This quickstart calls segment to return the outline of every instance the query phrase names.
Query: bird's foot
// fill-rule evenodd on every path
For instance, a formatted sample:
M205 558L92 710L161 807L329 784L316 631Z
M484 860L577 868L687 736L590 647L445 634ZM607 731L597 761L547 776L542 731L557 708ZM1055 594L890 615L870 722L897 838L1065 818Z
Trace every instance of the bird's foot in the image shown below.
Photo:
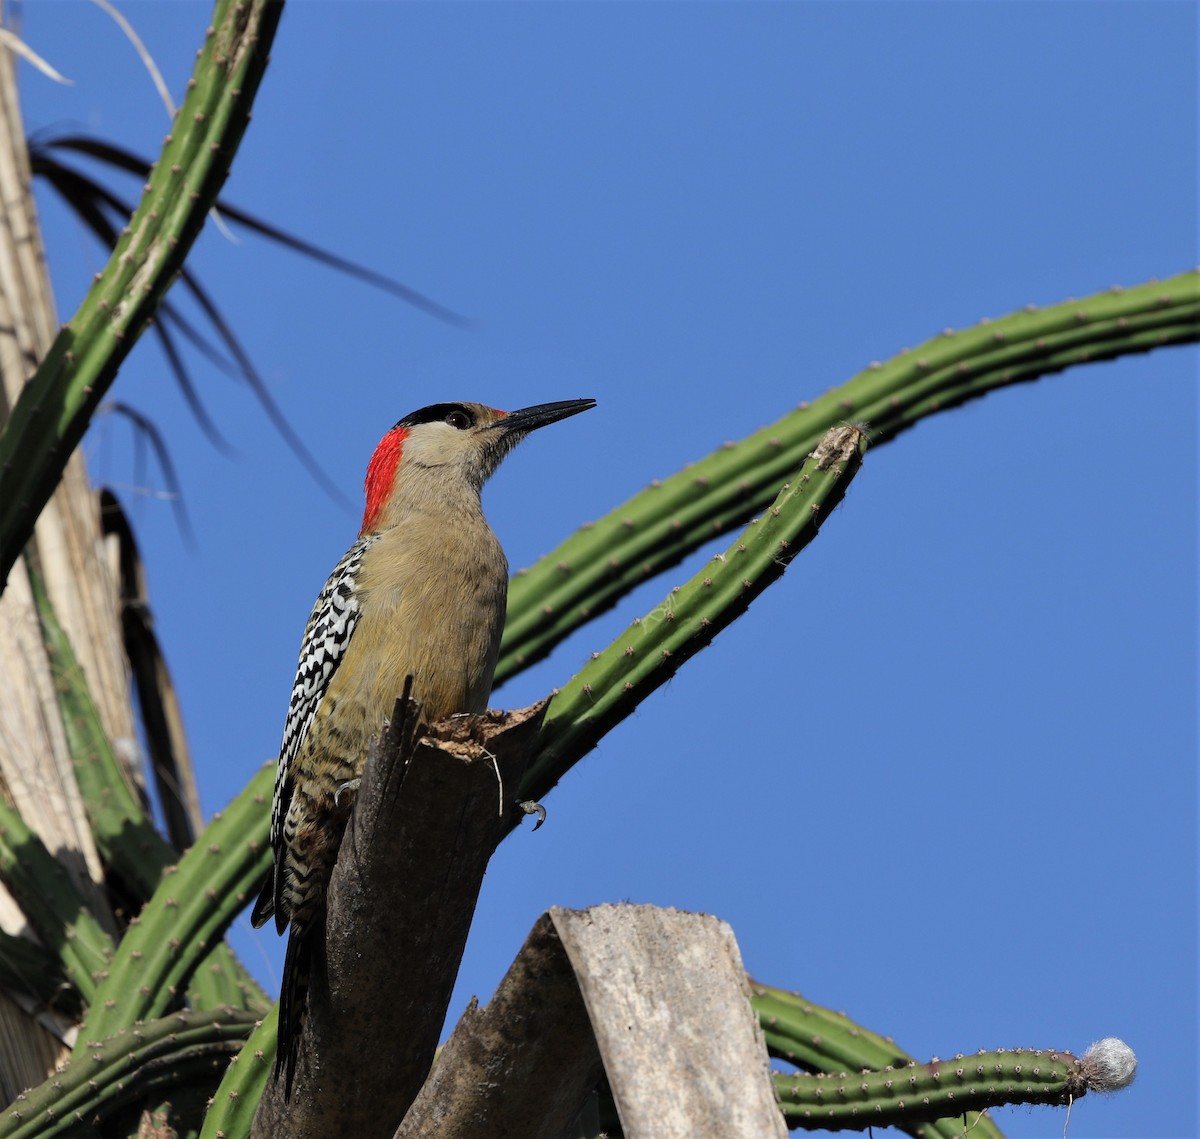
M352 780L344 782L337 787L335 791L334 800L335 807L340 806L340 798L344 792L348 792L352 794L356 794L361 784L361 778L356 778Z
M537 815L537 820L532 830L535 831L546 821L547 815L545 807L540 803L530 800L517 802L518 808L526 815Z

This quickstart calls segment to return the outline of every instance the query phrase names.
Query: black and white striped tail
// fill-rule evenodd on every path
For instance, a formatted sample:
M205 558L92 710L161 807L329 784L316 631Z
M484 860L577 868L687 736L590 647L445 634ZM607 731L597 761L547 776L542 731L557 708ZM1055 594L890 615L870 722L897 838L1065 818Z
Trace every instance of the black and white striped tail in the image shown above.
M293 925L289 932L280 995L278 1025L278 1039L273 1078L277 1081L282 1070L285 1078L284 1102L290 1101L297 1063L300 1038L305 1016L313 954L313 941L308 931Z

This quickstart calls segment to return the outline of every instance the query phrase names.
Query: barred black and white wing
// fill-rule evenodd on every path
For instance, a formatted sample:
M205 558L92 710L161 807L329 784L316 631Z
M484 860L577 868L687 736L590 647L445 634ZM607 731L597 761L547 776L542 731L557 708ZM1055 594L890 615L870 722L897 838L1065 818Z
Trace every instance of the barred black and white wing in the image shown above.
M282 880L283 830L293 792L292 767L361 615L357 578L365 552L377 540L378 534L359 539L346 553L332 572L315 603L305 630L280 748L272 809L270 840L275 853L275 866L266 881L251 916L252 924L259 927L274 911L279 932L286 927L287 917L277 909Z

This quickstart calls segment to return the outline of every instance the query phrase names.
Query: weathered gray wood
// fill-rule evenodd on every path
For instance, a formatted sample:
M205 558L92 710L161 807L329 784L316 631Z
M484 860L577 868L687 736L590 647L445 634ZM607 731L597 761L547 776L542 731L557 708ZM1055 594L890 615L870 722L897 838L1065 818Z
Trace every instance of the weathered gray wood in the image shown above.
M784 1120L775 1101L765 1044L749 1002L749 985L731 929L714 917L646 906L603 905L582 912L554 908L540 918L492 1001L482 1011L473 1004L459 1023L394 1139L558 1139L576 1116L600 1076L602 1060L627 1139L760 1139L787 1134Z
M6 588L0 582L0 792L55 855L86 906L105 928L115 930L111 909L102 889L103 871L78 788L34 602L23 562L17 561ZM62 481L39 518L32 546L59 620L67 631L110 738L134 738L113 580L100 556L96 506L79 450L69 459ZM0 303L0 425L55 337L58 327L36 208L17 85L17 59L8 44L0 47ZM71 1053L62 1029L19 994L0 993L0 1102L9 1103L17 1093L45 1079ZM29 929L23 909L0 883L0 929L15 934ZM10 14L1 2L0 17Z
M765 1044L749 1001L749 985L731 928L715 917L647 906L604 905L580 912L555 908L548 912L574 968L627 1139L759 1139L787 1134L774 1096Z

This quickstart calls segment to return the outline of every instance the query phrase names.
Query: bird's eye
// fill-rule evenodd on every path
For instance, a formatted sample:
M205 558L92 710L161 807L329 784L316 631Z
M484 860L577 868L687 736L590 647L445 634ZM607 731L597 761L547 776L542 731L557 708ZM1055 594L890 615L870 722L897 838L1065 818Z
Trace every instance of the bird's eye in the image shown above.
M454 411L446 416L445 422L457 430L467 430L471 425L471 419L464 411Z

